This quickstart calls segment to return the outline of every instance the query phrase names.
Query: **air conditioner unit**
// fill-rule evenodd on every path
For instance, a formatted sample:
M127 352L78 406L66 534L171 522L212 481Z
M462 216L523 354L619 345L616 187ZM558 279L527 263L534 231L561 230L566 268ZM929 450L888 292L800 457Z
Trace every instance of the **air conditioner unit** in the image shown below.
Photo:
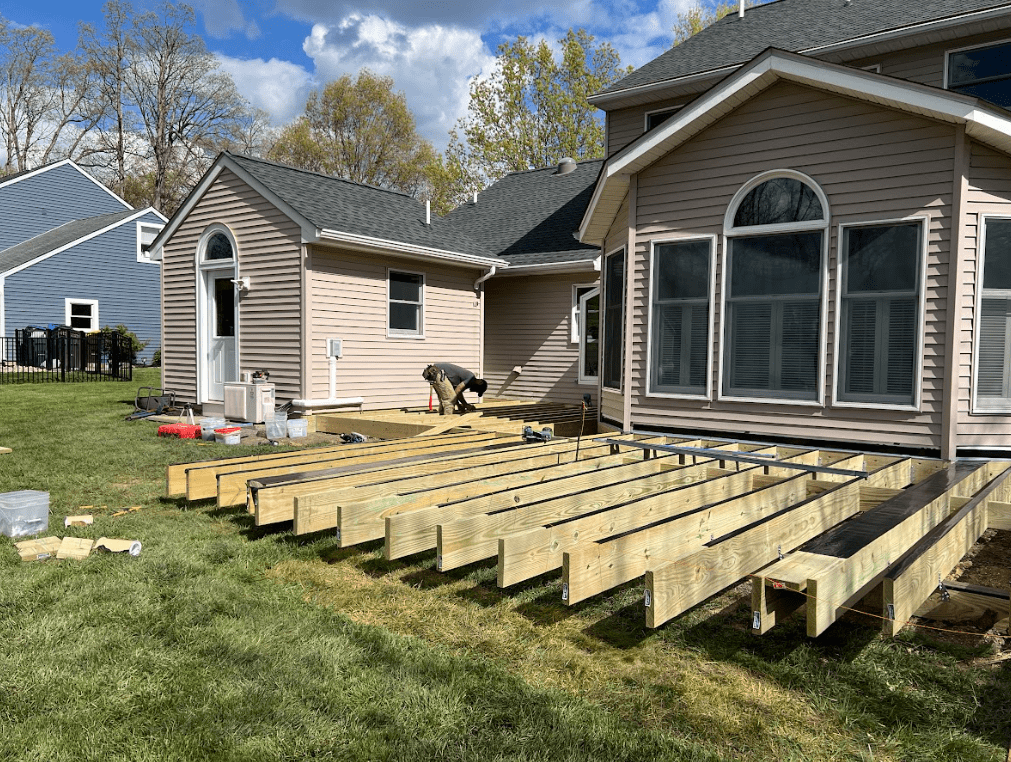
M263 423L266 419L267 415L273 412L275 405L275 388L273 384L265 383L236 383L224 383L224 415L226 419L254 423Z

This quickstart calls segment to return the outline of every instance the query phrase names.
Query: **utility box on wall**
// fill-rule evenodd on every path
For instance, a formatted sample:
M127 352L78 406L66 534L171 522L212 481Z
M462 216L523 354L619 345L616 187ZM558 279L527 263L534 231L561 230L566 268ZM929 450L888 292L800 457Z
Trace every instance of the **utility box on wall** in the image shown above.
M267 415L273 412L275 404L275 388L273 384L265 383L239 383L224 383L224 415L226 419L254 423L263 423L266 419Z

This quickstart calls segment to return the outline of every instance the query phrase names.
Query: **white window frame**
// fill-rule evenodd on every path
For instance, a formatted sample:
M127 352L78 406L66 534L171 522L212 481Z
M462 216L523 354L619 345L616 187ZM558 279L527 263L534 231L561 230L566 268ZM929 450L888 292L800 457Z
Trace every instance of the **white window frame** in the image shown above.
M136 253L138 263L156 263L159 261L152 258L151 252L143 249L145 233L153 233L151 240L164 228L164 224L158 224L138 221L136 224L136 233L137 246Z
M72 305L87 305L91 307L92 316L91 318L92 324L90 329L74 329L90 333L97 332L101 325L99 315L99 301L92 299L68 298L65 298L65 319L64 324L68 326L72 326L71 319Z
M649 398L707 400L712 399L712 375L714 343L716 284L716 273L718 237L714 235L697 235L691 236L662 238L651 240L648 259L649 297L647 312L647 379L645 396ZM709 314L707 332L707 351L705 393L701 395L694 394L651 391L653 384L652 372L653 332L653 309L656 285L654 275L655 250L658 245L696 241L708 240L710 248L709 281Z
M718 401L740 402L801 407L825 407L825 368L827 361L827 341L830 234L831 213L827 198L819 184L808 175L791 169L775 169L761 173L750 180L739 189L729 204L725 215L720 256L720 278L719 333L721 350L717 359L717 374L716 397ZM787 397L749 397L724 393L724 381L726 361L727 267L730 240L734 238L790 232L813 232L817 230L822 231L822 250L819 329L820 333L816 400L806 400ZM733 223L739 205L750 191L762 183L780 177L795 179L809 186L816 194L822 206L823 220L735 228Z
M643 119L643 132L644 134L650 131L649 124L649 117L653 115L671 112L671 116L673 116L687 105L687 102L676 104L664 108L656 109L644 112Z
M580 344L581 333L579 309L580 298L578 294L579 289L599 289L600 281L589 283L578 283L572 284L572 303L570 317L570 343Z
M426 323L425 316L426 291L427 279L425 272L415 271L394 267L388 267L386 273L386 335L388 339L425 340ZM419 276L421 279L419 311L419 327L417 332L392 329L390 324L391 314L391 273Z
M580 325L580 339L578 349L578 383L582 385L596 385L599 381L600 353L601 343L600 339L601 329L600 317L601 313L600 306L600 286L595 286L580 298L580 303L577 307ZM581 308L582 303L594 297L598 296L598 337L597 344L598 366L598 375L592 376L584 376L586 342L582 340L584 335L582 329L585 319L585 314Z
M978 371L979 349L979 317L981 313L983 294L983 278L986 254L986 225L991 220L997 220L1011 222L1011 215L995 213L979 213L978 252L976 274L976 282L973 319L973 336L971 413L972 415L987 416L1011 414L1011 401L1006 408L996 407L981 407L978 398Z
M913 215L909 217L841 223L837 227L837 247L834 307L835 311L833 344L834 364L832 379L832 407L920 412L922 406L923 356L925 337L926 277L929 243L930 217L925 215ZM839 399L842 370L841 342L843 286L844 230L852 228L906 224L917 221L920 225L919 277L917 307L917 335L914 358L914 401L912 405L904 405L893 403L884 403L844 401Z
M621 244L609 252L602 258L600 287L601 295L599 315L600 325L599 343L600 347L600 360L598 366L598 373L602 390L613 392L622 393L624 377L625 356L626 348L624 343L625 333L627 279L629 275L627 246ZM605 352L605 338L606 300L605 296L607 265L608 258L620 252L624 253L623 278L621 300L621 312L620 321L621 329L621 349L620 353L622 364L621 380L617 388L604 385L603 376L603 368Z
M994 40L984 43L965 46L945 50L944 55L943 78L943 89L949 90L950 60L951 55L953 54L1011 43L1011 38L1003 38L998 40Z

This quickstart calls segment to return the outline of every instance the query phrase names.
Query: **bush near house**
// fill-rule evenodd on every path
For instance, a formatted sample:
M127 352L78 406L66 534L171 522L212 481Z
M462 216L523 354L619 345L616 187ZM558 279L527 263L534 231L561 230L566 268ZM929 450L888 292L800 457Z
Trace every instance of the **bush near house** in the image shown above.
M137 363L137 357L146 347L151 342L147 341L141 341L136 334L129 330L127 326L123 324L117 324L114 329L108 326L104 326L101 330L104 335L118 334L127 337L130 341L130 361L133 365Z

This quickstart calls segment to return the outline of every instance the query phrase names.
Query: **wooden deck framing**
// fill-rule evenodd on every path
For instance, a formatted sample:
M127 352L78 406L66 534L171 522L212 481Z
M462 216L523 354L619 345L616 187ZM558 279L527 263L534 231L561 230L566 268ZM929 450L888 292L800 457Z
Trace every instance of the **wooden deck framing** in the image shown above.
M563 601L570 606L642 577L647 626L658 627L725 589L751 579L754 633L765 633L785 617L804 608L809 636L817 636L855 605L877 600L885 633L894 634L918 611L987 528L1011 528L1011 472L1003 462L957 462L641 435L615 435L525 445L517 432L523 426L568 420L572 409L537 407L538 422L509 417L530 406L501 405L456 418L462 424L492 423L490 430L462 427L420 411L369 416L377 426L424 427L430 434L368 444L170 467L168 489L195 499L216 496L219 506L246 503L258 526L291 521L296 534L333 531L341 548L382 539L387 560L436 549L436 567L442 572L497 557L499 586L505 587L560 569ZM1000 595L974 592L958 596L962 606L1005 605Z

